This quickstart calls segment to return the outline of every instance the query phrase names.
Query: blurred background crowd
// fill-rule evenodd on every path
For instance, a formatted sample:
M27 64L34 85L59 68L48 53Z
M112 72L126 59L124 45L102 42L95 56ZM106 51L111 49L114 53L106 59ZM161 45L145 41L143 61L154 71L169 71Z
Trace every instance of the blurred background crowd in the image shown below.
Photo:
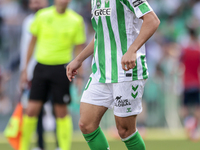
M190 45L191 47L200 51L199 46L195 47L195 42L198 42L200 31L200 0L147 0L161 21L160 27L153 37L146 43L147 55L147 62L150 76L146 85L145 89L143 104L144 109L142 114L140 115L138 123L141 127L164 127L172 129L183 127L183 119L186 115L183 106L183 94L185 87L185 80L183 79L184 71L182 58L184 50ZM3 131L13 111L17 102L20 98L19 85L19 79L20 73L19 68L20 40L23 20L27 15L31 13L28 7L28 0L0 0L0 131ZM94 32L91 25L90 0L72 0L69 8L73 9L84 17L85 25L87 36L87 44L93 37ZM75 85L71 86L72 102L70 107L74 122L74 129L77 130L78 126L79 104L81 93ZM105 129L111 128L114 124L114 119L110 119L111 113L109 110L102 124ZM51 111L49 111L50 107L47 106L45 118L49 121L45 121L47 130L54 128L48 125L52 120ZM90 59L84 63L85 77L84 79L86 83L90 72ZM50 4L53 4L53 0L49 0ZM197 79L195 83L200 84Z

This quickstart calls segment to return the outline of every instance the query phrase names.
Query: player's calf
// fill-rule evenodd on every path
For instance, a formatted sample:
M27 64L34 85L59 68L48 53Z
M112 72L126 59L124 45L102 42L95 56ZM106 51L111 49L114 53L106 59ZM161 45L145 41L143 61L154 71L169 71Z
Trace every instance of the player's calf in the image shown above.
M138 131L134 132L133 134L126 138L122 139L122 140L125 144L128 150L146 150L144 141L143 140Z

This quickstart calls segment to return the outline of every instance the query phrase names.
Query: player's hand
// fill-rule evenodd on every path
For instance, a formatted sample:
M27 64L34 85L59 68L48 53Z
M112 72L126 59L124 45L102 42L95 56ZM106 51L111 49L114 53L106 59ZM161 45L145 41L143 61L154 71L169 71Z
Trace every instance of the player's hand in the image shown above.
M136 59L137 55L136 57L136 52L134 52L130 50L128 50L123 56L121 60L122 68L124 71L127 71L134 68L136 65Z
M82 64L82 62L77 61L79 60L74 59L72 62L67 65L66 70L66 74L70 82L73 81L71 80L75 78L75 74L76 76L78 74L78 70L77 72L78 68L80 68Z
M27 75L27 70L26 69L22 71L20 78L20 89L23 90L27 87L28 82Z

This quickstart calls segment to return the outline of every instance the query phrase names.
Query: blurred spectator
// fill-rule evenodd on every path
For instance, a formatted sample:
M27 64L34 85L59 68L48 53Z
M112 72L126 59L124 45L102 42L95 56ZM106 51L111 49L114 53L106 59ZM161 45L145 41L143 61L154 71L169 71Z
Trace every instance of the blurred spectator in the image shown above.
M164 75L162 69L157 64L155 71L155 72L148 80L148 81L145 86L146 87L144 88L149 90L144 90L144 102L147 110L144 112L147 112L145 119L143 122L143 124L149 127L155 126L158 125L162 125L162 126L164 125L159 123L165 123L164 108L165 105L163 104L165 103L164 98ZM152 117L156 115L158 117ZM154 119L153 120L153 121L150 120ZM163 121L160 121L161 120Z
M1 70L1 67L0 69L0 114L4 114L2 115L8 114L11 110L12 106L9 99L5 94L5 90L4 85L5 87L5 81L6 79Z
M181 114L184 120L184 125L188 133L188 135L191 139L195 139L198 137L199 139L199 135L196 134L197 130L198 124L200 121L200 99L199 95L200 87L200 59L200 44L198 39L197 36L198 35L195 29L189 28L189 34L190 38L188 44L187 42L187 46L183 48L183 51L181 57L181 61L182 69L184 70L183 77L183 82L184 88L182 104L182 114Z
M4 48L7 52L14 52L15 50L15 54L19 47L19 40L18 36L20 35L20 28L21 24L24 14L22 14L22 11L20 6L18 2L13 0L1 0L0 10L0 15L2 18L3 19L2 34L4 37L3 41L4 43ZM12 55L11 53L10 55Z
M196 17L199 21L200 24L200 1L198 1L194 4L193 9L193 13L194 17Z

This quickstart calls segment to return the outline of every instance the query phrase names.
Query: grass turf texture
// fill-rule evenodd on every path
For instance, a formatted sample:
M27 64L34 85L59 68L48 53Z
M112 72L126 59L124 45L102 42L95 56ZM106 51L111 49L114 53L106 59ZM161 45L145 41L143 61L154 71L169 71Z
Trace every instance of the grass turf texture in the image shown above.
M149 140L145 141L146 145L146 149L149 150L200 150L200 143L196 143L186 140L168 140L164 141L160 140L156 141L157 140ZM125 144L121 142L118 140L110 141L109 140L110 149L113 150L124 150L126 149ZM77 141L72 143L72 149L70 150L89 150L89 148L86 142L82 141L83 142L80 142ZM1 143L0 146L0 150L13 150L10 146L9 144L5 143ZM55 143L46 143L46 150L55 150Z
M176 130L172 132L173 134L170 133L169 130L161 129L149 129L151 130L147 130L147 133L145 137L146 150L200 150L200 141L196 142L193 142L189 140L188 141L185 135L183 130ZM87 144L84 140L82 135L80 132L76 132L73 134L73 138L72 149L70 150L89 150L89 148ZM126 150L125 144L119 140L113 138L107 134L106 133L110 147L111 150ZM45 140L46 150L55 150L55 135L52 133L45 133ZM7 141L1 133L0 135L0 150L13 150L7 142ZM32 146L30 147L34 147L36 138L34 137L32 142Z

